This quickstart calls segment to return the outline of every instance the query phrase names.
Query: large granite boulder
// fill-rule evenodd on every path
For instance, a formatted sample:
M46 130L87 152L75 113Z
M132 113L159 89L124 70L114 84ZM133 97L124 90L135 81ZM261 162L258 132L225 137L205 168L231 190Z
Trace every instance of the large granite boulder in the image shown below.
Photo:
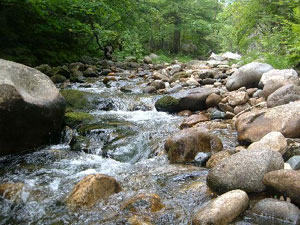
M284 165L284 162L280 153L270 150L254 150L252 151L244 150L229 157L219 162L216 166L212 168L207 177L207 185L213 190L219 193L223 193L232 190L239 189L243 190L247 192L259 192L263 191L267 188L263 183L263 179L265 174L272 171L276 170L283 169Z
M229 78L226 84L226 88L230 91L233 91L238 89L242 87L250 88L254 87L258 87L259 81L260 81L263 74L273 69L273 67L267 64L262 63L252 62L240 68L231 76Z
M198 153L203 152L209 152L213 153L221 151L223 147L222 142L216 135L206 132L201 129L193 128L188 128L190 129L185 129L176 133L168 138L165 144L165 148L169 158L170 162L175 163L180 163L193 162Z
M48 143L55 140L59 135L62 126L66 104L64 99L60 94L58 90L53 83L47 76L35 69L16 63L0 59L0 146L0 155L11 154L31 149Z
M263 92L265 97L266 98L280 87L290 84L299 85L299 80L298 75L296 71L292 69L281 70L277 70L273 69L275 70L270 70L270 71L263 74L261 79L259 83L259 87L263 88Z
M300 101L298 101L268 109L267 108L261 109L254 109L239 116L236 121L235 125L238 133L238 141L243 142L250 143L258 141L267 134L273 131L277 131L282 133L286 138L300 138Z
M241 190L234 190L224 194L213 200L206 206L195 213L192 220L194 225L212 224L217 225L223 225L231 223L234 219L240 215L248 206L249 199L247 193Z
M265 174L263 182L267 187L280 193L288 197L295 203L299 205L300 205L300 173L299 171L291 170L276 170L278 171L273 171L266 174Z
M273 107L286 104L290 102L296 101L300 100L300 87L293 84L287 84L289 85L282 86L282 87L278 89L270 95L268 96L267 101L267 106L269 107Z

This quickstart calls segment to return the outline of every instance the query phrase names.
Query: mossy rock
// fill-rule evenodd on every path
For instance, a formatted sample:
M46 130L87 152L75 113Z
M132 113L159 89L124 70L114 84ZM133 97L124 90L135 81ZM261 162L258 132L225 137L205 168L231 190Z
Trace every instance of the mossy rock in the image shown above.
M65 124L70 127L75 128L73 127L79 126L79 125L84 123L84 124L88 123L92 121L94 117L91 115L87 113L81 112L67 112L65 115Z
M62 83L66 81L66 78L63 76L59 74L57 74L53 76L52 75L51 79L53 82L53 83L57 84L58 83Z
M171 113L175 113L180 111L179 102L179 100L171 96L165 96L156 101L155 106L155 107L157 110L158 111L168 112Z
M90 139L88 137L82 136L76 136L71 140L70 145L72 151L88 151L88 150L90 146Z
M97 94L91 93L75 90L62 90L61 93L62 95L65 99L67 104L67 108L66 110L67 112L74 111L87 111L91 110L95 108L99 101L99 97Z

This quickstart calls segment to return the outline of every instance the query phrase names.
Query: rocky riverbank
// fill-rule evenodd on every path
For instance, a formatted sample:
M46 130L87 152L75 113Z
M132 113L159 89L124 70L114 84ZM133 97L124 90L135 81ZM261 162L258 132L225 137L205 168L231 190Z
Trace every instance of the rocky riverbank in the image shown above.
M299 102L300 98L298 73L292 69L276 70L267 64L254 62L243 66L232 63L239 60L240 56L230 53L219 55L214 54L206 61L195 60L188 63L175 62L171 63L151 64L157 56L153 53L141 62L131 59L124 62L117 62L86 57L80 62L57 67L42 65L36 68L47 75L61 90L61 95L66 99L66 112L61 146L55 146L17 157L17 170L32 177L31 184L26 178L18 179L10 166L15 164L14 156L2 157L3 165L0 169L1 180L0 193L3 197L0 204L4 206L25 204L26 209L34 202L46 202L45 206L56 207L68 215L66 221L77 224L83 222L80 216L93 223L110 224L262 224L300 224L299 198L300 194L300 143ZM64 221L62 214L51 209L51 213L46 213L41 218L23 217L24 221L43 221L47 224L56 216L60 222ZM62 193L49 194L42 191L40 182L48 183L52 189L54 180L59 180L55 190ZM45 154L50 158L46 163L30 162L30 158ZM14 211L7 209L7 214L1 214L0 218L13 217ZM47 170L50 177L42 175L43 181L36 177L36 173L44 174ZM58 169L47 163L53 162ZM27 165L35 165L31 170ZM33 193L39 189L40 194ZM5 223L11 223L12 218Z

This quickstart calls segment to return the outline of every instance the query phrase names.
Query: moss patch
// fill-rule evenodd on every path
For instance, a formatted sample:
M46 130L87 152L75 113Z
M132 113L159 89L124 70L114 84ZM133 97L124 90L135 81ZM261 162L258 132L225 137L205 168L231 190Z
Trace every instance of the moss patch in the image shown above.
M155 106L158 111L168 112L173 113L180 111L179 102L179 100L171 96L165 96L156 101Z
M97 105L98 101L98 95L96 94L86 92L75 90L62 90L61 93L62 95L65 99L67 104L67 108L66 110L67 112L74 111L86 111L91 110Z
M65 122L69 127L73 128L80 125L80 124L84 123L88 123L93 120L94 117L91 115L87 113L81 112L67 112L65 115Z

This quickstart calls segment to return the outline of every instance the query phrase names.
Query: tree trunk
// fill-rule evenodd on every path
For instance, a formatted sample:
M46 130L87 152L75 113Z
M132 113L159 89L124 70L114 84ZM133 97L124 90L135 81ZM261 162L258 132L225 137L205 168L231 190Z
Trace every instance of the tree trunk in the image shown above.
M175 15L174 18L174 29L173 46L172 53L177 54L178 54L180 50L181 36L181 22L182 22L180 17L177 15Z

